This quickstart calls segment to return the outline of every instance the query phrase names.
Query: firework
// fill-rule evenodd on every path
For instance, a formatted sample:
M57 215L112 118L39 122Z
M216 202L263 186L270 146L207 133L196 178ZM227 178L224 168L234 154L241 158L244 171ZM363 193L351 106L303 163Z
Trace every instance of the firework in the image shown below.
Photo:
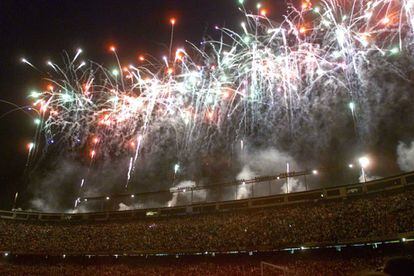
M45 89L31 92L29 96L33 101L32 106L39 116L34 120L39 132L45 136L45 142L39 142L39 135L29 150L31 155L36 154L41 144L46 150L56 141L61 151L78 149L79 153L89 157L91 163L115 156L124 156L129 160L126 178L128 184L135 170L142 148L152 143L151 136L165 126L172 130L179 160L212 146L223 139L227 148L239 144L244 149L243 139L253 133L271 131L277 134L288 130L292 135L306 119L314 106L311 102L319 98L329 99L345 93L353 116L357 116L357 107L367 91L364 87L367 68L390 68L397 74L404 74L389 60L397 55L404 54L411 57L412 53L414 18L414 0L353 0L327 0L315 5L305 0L298 9L292 5L281 23L270 20L268 9L260 5L254 13L246 13L239 32L215 26L222 33L221 40L204 40L200 48L190 45L199 54L190 56L184 48L172 49L172 35L168 55L157 61L142 55L138 57L138 64L121 62L118 58L116 46L108 47L119 65L115 68L106 68L93 62L81 60L82 50L78 49L73 58L66 58L64 67L48 60L49 73L48 85ZM177 20L171 17L170 21L172 34ZM26 58L21 61L35 68ZM239 1L242 11L244 1ZM174 167L175 175L179 167Z

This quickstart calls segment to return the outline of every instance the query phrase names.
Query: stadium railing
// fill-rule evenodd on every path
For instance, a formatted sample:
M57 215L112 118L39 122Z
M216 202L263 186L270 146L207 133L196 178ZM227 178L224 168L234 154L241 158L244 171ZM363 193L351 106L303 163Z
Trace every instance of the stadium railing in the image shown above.
M77 213L48 213L36 212L14 211L0 211L0 219L25 220L33 220L53 222L100 221L118 220L136 218L143 218L153 216L160 216L183 215L191 213L207 213L252 208L259 208L290 204L295 204L307 202L363 196L381 192L397 192L402 189L409 189L414 187L414 172L397 175L367 182L312 190L303 192L297 192L261 197L256 197L226 201L222 201L203 203L197 203L179 206L154 208L147 208L134 210L118 211L93 212Z

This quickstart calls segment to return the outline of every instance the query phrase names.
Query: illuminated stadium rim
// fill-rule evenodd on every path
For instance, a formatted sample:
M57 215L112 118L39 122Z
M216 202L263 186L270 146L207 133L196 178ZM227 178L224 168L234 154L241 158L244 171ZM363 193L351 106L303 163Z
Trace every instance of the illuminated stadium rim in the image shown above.
M308 245L287 247L278 249L277 248L264 250L252 249L220 251L211 250L202 252L198 251L165 252L152 253L136 252L111 253L105 252L83 253L49 253L25 253L9 251L0 251L1 255L6 258L10 256L35 256L60 257L64 258L69 257L116 257L114 258L123 257L146 257L151 256L155 257L180 256L197 256L204 255L209 256L239 254L247 254L252 255L256 253L288 252L292 254L297 251L331 249L333 248L340 252L342 248L365 247L371 247L376 248L380 245L396 244L414 242L414 232L408 232L397 235L394 239L368 240L356 242L341 242L333 244L319 245L316 244Z
M297 177L309 175L313 174L320 171L325 169L320 168L318 169L308 170L296 172L294 171L286 173L280 173L276 175L270 176L266 176L256 177L252 179L246 180L236 180L234 181L217 183L209 185L203 185L192 187L185 187L154 191L138 193L126 193L110 195L99 196L81 197L79 199L81 204L85 200L101 200L111 198L119 198L135 196L165 193L174 193L194 191L214 188L218 187L222 188L223 187L235 186L245 184L252 184L260 182L276 180L286 179L290 177Z
M26 220L30 217L36 216L38 220L45 221L60 221L70 219L74 217L84 220L89 220L91 216L105 214L105 219L101 218L97 219L98 221L105 220L115 215L122 213L133 213L146 212L146 216L154 215L154 211L156 216L160 211L163 215L167 215L166 211L171 210L184 209L187 214L187 207L208 207L215 206L215 210L238 210L226 207L231 204L247 203L247 206L240 206L240 208L259 208L287 204L292 204L319 199L327 199L346 198L350 196L360 196L399 189L410 189L414 188L414 171L409 172L360 183L349 184L319 188L306 191L275 194L263 196L254 196L247 198L239 199L195 202L187 204L172 206L171 207L163 206L133 209L129 210L105 210L90 212L71 213L63 212L45 212L33 211L13 210L9 211L5 210L0 210L0 219ZM284 199L276 202L253 204L259 201L270 199ZM101 200L102 203L110 201L103 197L96 197L95 200ZM137 199L139 195L146 195L144 194L134 194L134 199ZM168 191L171 195L178 192ZM131 194L126 195L131 198ZM306 196L312 196L310 199Z
M316 170L308 170L297 172L281 173L277 175L271 176L256 177L256 178L248 180L238 180L230 182L226 182L209 185L205 185L192 187L186 187L173 189L155 191L138 193L127 193L108 195L97 196L83 197L79 197L79 204L89 201L96 200L104 200L126 198L166 193L175 194L173 193L188 192L209 189L213 189L218 187L223 188L223 187L236 186L244 184L253 184L261 182L276 180L286 179L292 177L296 177L309 175L317 173L326 169L320 168ZM326 189L334 189L344 187L348 187L365 184L365 183L380 182L389 179L402 177L406 175L414 174L414 171L405 173L389 176L382 178L364 182L345 184L327 187L322 187L304 191L294 192L288 192L287 194L294 194L303 193L321 190ZM268 196L286 195L286 192L281 194L269 195ZM199 202L202 203L208 203L206 202ZM229 201L235 201L234 199ZM248 197L251 198L256 198L254 197ZM239 200L244 200L242 199L236 199Z

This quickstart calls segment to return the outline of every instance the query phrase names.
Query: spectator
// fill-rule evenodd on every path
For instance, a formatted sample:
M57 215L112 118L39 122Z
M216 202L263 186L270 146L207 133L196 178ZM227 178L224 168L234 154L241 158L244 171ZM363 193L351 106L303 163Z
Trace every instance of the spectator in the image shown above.
M49 253L53 254L90 253L118 253L193 252L245 250L266 250L294 246L298 247L308 244L347 242L375 239L396 238L399 234L414 230L414 191L409 190L398 194L377 194L360 198L289 205L267 208L195 215L152 218L113 222L42 222L16 221L0 219L0 251L7 251L19 253Z

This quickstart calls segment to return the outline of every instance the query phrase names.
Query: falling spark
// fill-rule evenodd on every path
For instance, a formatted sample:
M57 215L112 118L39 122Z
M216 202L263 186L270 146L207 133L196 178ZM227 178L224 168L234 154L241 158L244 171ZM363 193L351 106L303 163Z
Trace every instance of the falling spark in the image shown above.
M244 148L242 137L248 137L257 132L257 126L267 127L276 133L300 131L299 125L306 121L311 110L314 106L312 97L327 103L333 102L340 95L349 104L356 130L358 122L355 112L362 109L361 100L370 92L365 89L364 77L368 68L387 67L393 70L392 60L404 55L412 59L412 51L406 50L413 45L414 9L413 1L374 0L370 1L342 1L326 0L313 7L311 1L304 1L301 9L291 9L281 22L276 23L267 18L269 12L258 2L256 14L247 14L238 32L219 26L215 28L223 37L219 40L203 41L204 47L191 49L175 48L175 58L168 52L158 61L143 55L138 55L139 67L132 62L122 62L118 59L116 46L110 45L108 49L116 58L118 65L106 68L93 62L80 61L83 51L79 48L73 58L65 61L67 68L48 60L46 67L50 86L30 92L31 107L39 116L35 121L38 131L55 143L46 143L45 147L52 147L62 150L80 151L80 155L94 160L91 164L114 155L129 156L126 188L134 173L141 150L155 147L154 135L164 126L174 129L175 144L180 162L202 148L207 150L219 141L226 141L229 148ZM30 154L36 142L36 154L43 145L36 140L27 145ZM177 22L175 18L170 18L171 31L170 50L172 46L173 29ZM34 67L25 57L20 62ZM339 112L350 112L346 106ZM131 158L131 147L135 147L135 152ZM100 137L96 142L91 143L93 137Z

